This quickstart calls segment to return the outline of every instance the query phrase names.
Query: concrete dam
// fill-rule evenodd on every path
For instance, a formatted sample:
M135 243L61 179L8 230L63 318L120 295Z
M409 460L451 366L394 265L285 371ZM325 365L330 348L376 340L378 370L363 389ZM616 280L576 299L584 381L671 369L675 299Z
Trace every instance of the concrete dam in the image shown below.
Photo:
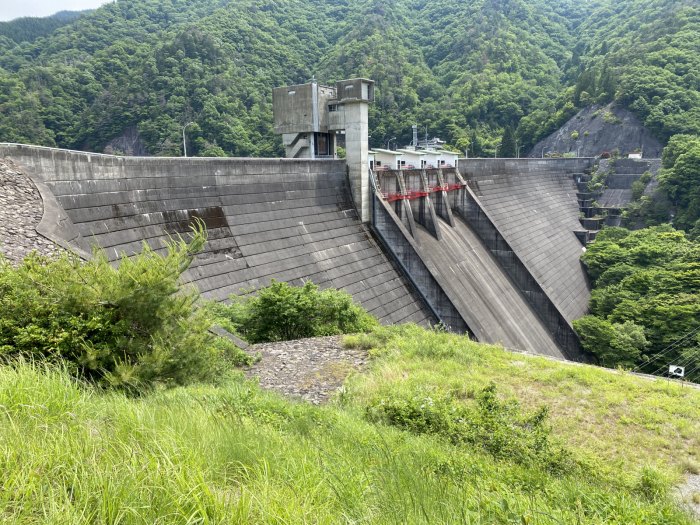
M45 206L39 232L62 245L85 254L93 244L103 248L112 260L139 252L143 242L162 251L169 235L185 232L196 217L205 221L210 239L185 276L206 298L218 300L267 285L272 278L298 284L308 279L322 286L343 289L384 324L414 322L423 325L442 323L454 331L469 333L479 341L503 344L508 348L584 361L570 322L587 311L589 284L579 261L582 245L576 236L580 228L575 175L591 167L591 159L463 159L457 168L376 171L368 175L370 222L362 223L345 161L321 159L217 159L120 157L13 144L0 144L0 156L11 160L36 183Z

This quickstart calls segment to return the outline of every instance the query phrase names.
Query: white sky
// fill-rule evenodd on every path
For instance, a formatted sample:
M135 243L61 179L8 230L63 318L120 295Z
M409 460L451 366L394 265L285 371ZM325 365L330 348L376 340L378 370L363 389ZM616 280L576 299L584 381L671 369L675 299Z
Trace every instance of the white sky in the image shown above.
M29 16L42 17L51 15L57 12L66 10L75 11L95 8L106 3L111 0L0 0L0 21L5 21L14 19L20 17Z

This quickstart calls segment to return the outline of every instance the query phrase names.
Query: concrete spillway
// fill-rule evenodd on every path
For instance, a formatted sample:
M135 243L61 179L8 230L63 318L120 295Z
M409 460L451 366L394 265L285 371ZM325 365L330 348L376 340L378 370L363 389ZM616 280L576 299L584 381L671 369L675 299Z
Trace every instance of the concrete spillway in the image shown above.
M472 229L458 217L453 228L443 220L438 218L442 239L438 240L423 228L417 228L418 251L421 257L450 299L463 316L470 329L479 340L499 343L508 348L563 357L562 351L523 296L514 286L508 276Z
M580 262L582 247L574 232L582 229L579 219L579 209L572 174L590 167L590 159L541 159L497 160L474 159L461 161L460 166L481 207L556 308L569 323L587 312L590 295L589 285L585 271Z
M163 249L169 234L186 232L192 220L199 216L207 226L210 239L185 275L207 298L222 300L233 294L267 285L272 278L295 283L310 280L322 286L346 290L361 304L385 323L415 322L423 325L435 321L430 311L378 246L358 219L350 194L343 161L268 159L179 159L118 157L14 145L0 145L0 155L10 157L44 188L45 207L54 198L62 216L54 217L54 232L79 247L94 243L105 249L111 259L139 252L144 241L156 249Z

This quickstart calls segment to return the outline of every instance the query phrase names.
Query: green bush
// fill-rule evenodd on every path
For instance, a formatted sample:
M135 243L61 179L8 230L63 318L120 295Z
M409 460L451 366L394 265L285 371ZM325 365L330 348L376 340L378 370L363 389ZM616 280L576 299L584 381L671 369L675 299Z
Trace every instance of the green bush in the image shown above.
M573 325L576 332L580 337L583 348L599 358L602 365L610 367L621 366L631 369L640 360L642 353L649 345L644 332L644 328L630 321L622 323L613 323L607 320L591 315L573 321Z
M181 239L170 241L166 255L159 255L144 243L142 253L132 258L123 257L115 268L104 253L96 250L92 259L84 263L73 255L65 254L53 260L34 255L28 256L17 269L4 259L0 259L0 357L7 361L18 358L63 363L77 377L102 386L137 391L159 384L182 384L213 379L224 371L226 356L240 358L232 344L216 339L208 330L212 323L204 312L193 307L198 295L194 289L181 287L179 279L207 238L202 228L195 230L189 243Z
M394 396L377 399L366 406L366 415L370 421L388 424L419 434L441 435L455 445L469 445L479 448L500 460L514 461L521 464L544 467L549 470L561 472L574 466L569 454L553 442L550 435L551 429L547 423L549 409L542 407L531 414L523 414L516 400L503 401L498 398L495 385L491 384L477 393L475 406L470 407L457 401L449 394L435 390L423 390L414 392L409 396Z
M253 343L362 332L366 332L379 326L377 320L353 302L352 297L344 291L330 289L321 291L318 287L309 281L299 288L273 279L270 285L261 289L254 295L232 296L230 304L217 307L217 314L228 319L228 325L244 338Z
M631 186L632 198L636 201L640 200L646 188L646 184L640 180L638 180L633 182Z

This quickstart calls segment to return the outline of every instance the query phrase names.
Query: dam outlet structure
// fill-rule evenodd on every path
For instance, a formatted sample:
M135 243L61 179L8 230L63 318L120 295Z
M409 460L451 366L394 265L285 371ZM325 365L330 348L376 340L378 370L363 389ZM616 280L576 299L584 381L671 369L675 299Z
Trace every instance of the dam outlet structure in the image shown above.
M43 216L37 232L87 258L93 245L102 248L111 260L138 253L145 242L155 250L164 251L171 235L187 233L195 219L205 222L209 240L183 276L206 298L219 301L266 286L273 279L298 284L311 280L323 288L343 289L384 324L415 323L425 326L436 325L514 350L587 362L570 323L586 312L591 289L579 259L582 249L576 179L592 167L592 159L460 159L456 166L369 170L367 110L375 95L372 81L366 79L349 79L328 87L312 83L278 88L273 93L275 130L281 134L288 159L122 157L17 144L0 144L0 158L10 159L38 187L43 203ZM338 135L345 135L346 159L335 158Z

